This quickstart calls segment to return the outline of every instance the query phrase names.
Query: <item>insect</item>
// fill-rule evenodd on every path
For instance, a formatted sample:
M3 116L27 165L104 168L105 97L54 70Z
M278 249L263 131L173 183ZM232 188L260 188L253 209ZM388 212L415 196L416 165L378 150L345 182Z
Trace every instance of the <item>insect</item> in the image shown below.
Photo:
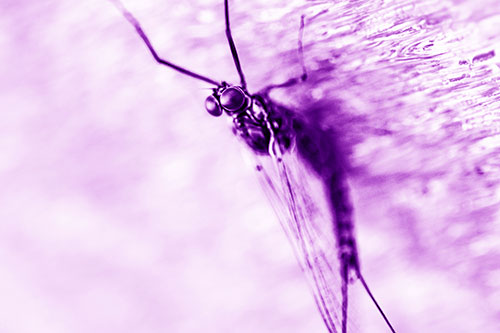
M283 228L291 241L298 259L312 286L316 303L329 332L339 332L346 333L348 329L348 287L351 282L359 280L383 318L391 332L396 332L370 290L361 272L353 228L352 205L349 198L349 191L344 170L336 155L336 151L328 147L326 135L320 130L311 128L306 119L301 118L289 109L271 100L268 93L273 89L292 86L308 79L303 60L302 37L304 26L304 16L301 17L298 48L303 72L301 78L293 78L283 83L269 86L255 95L248 91L245 77L231 32L228 0L224 0L225 31L234 63L240 78L239 84L231 84L224 81L220 82L196 73L172 63L160 57L136 18L117 0L111 0L133 27L146 45L156 62L191 77L213 85L212 94L206 98L205 107L207 112L215 118L225 114L233 120L233 132L242 139L256 156L270 157L272 168L264 167L264 163L259 163L257 167L263 181L269 189L269 196L277 205L278 214L281 218ZM301 169L292 167L300 163L297 158L308 165L309 169L316 173L326 194L326 202L332 215L326 218L314 211L315 202L306 194L310 192L310 185L301 180Z

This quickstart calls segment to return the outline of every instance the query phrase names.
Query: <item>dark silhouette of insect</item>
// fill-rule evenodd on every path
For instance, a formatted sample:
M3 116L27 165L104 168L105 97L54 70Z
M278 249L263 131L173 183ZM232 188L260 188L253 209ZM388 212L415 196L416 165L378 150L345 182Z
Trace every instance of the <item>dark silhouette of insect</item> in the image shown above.
M210 84L214 86L212 93L205 101L205 107L210 116L219 117L224 113L233 119L233 130L251 149L256 155L270 155L275 162L289 209L292 236L302 245L298 246L305 258L302 264L304 270L308 270L310 279L316 287L315 300L329 332L347 332L348 288L349 281L359 280L382 316L391 332L396 332L375 299L361 273L356 242L353 230L352 209L344 170L336 155L335 150L330 147L327 135L322 131L309 125L307 121L299 117L287 108L271 100L268 94L272 89L291 86L306 80L307 76L303 60L302 37L304 26L304 16L301 17L298 49L303 72L301 77L291 79L283 83L269 86L256 94L249 93L230 27L228 0L224 1L226 35L234 62L240 79L239 85L219 82L174 64L160 57L152 45L137 19L117 0L111 0L133 26L157 62L183 74ZM320 177L327 190L327 194L334 221L331 225L335 241L339 270L334 273L324 252L313 244L314 239L304 227L307 222L298 208L297 190L293 188L293 178L282 158L294 146L302 160ZM332 301L331 288L327 274L339 274L341 283L341 320L333 313L338 305ZM272 181L266 175L268 183ZM260 165L257 170L263 171Z

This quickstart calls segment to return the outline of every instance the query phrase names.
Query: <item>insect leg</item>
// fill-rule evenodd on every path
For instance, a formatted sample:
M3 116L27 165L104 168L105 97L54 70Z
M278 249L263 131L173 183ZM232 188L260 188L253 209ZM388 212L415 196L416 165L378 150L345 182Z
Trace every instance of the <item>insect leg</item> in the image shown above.
M369 296L375 305L382 316L384 320L390 329L392 333L396 333L395 329L393 327L389 321L387 317L381 308L373 295L364 279L359 270L358 270L357 274L360 281L367 292Z
M156 61L160 64L171 68L181 73L189 76L206 82L216 86L220 86L220 83L214 80L202 75L193 72L170 62L161 58L155 50L146 34L143 30L139 22L124 6L119 0L108 0L111 1L127 20L135 29L141 38L144 42Z
M243 71L240 62L236 48L232 35L230 27L229 13L229 9L228 0L225 0L224 3L225 15L226 35L231 51L233 59L234 62L240 78L240 82L241 86L245 91L246 89L246 83Z
M278 84L271 85L267 87L263 90L263 94L268 94L272 90L276 88L281 88L290 87L307 80L307 73L304 60L303 45L303 35L305 24L305 16L302 14L299 28L298 45L298 55L302 70L302 75L298 78L292 78L282 83Z
M305 16L303 15L302 14L299 30L298 46L299 60L300 60L303 73L300 79L301 81L305 81L307 78L307 73L304 61L303 46L302 39L303 41L304 24Z

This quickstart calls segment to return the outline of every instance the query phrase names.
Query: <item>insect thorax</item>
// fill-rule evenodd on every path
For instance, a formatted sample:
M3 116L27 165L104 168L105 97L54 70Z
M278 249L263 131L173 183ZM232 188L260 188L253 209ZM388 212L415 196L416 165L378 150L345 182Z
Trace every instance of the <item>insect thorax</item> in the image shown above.
M259 94L251 95L242 87L223 83L213 90L213 94L208 97L205 104L207 111L212 115L217 117L225 113L233 118L233 133L243 139L246 143L255 153L263 155L269 154L270 150L277 147L269 147L273 142L278 144L282 152L288 150L291 145L292 139L291 131L288 125L290 123L282 110L268 99Z
M279 145L280 152L285 152L290 148L293 136L291 129L287 126L288 122L275 106L275 105L260 95L252 95L251 102L245 111L233 117L234 128L233 132L244 140L249 147L257 154L265 155L269 154L271 148L270 145L272 140Z

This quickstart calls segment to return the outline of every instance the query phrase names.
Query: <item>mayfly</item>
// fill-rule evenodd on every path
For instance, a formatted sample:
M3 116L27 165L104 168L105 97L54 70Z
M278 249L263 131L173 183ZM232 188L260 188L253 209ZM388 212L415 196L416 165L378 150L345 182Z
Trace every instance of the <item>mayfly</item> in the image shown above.
M233 132L244 141L255 155L271 158L272 167L268 169L260 162L257 167L268 190L269 197L274 203L284 229L293 246L297 258L311 283L315 300L328 331L346 333L348 328L348 287L351 282L359 280L383 318L391 332L396 332L374 297L361 273L355 236L353 231L352 210L345 173L334 152L328 145L320 130L309 128L307 122L296 115L290 109L271 100L269 93L274 88L289 87L308 79L303 61L302 36L304 28L304 16L301 17L299 33L299 52L303 73L299 78L293 78L281 84L272 85L255 94L249 92L236 47L231 33L228 0L224 0L225 31L234 63L240 79L240 84L230 84L224 81L220 82L186 69L160 57L136 18L123 5L119 0L110 0L134 28L149 50L156 62L191 77L213 85L212 94L205 100L205 108L210 115L218 117L225 113L233 122ZM312 185L304 182L299 168L293 168L301 162L292 160L298 158L317 174L326 195L326 201L332 216L326 218L314 211L315 204L308 194ZM278 185L273 179L279 179Z

